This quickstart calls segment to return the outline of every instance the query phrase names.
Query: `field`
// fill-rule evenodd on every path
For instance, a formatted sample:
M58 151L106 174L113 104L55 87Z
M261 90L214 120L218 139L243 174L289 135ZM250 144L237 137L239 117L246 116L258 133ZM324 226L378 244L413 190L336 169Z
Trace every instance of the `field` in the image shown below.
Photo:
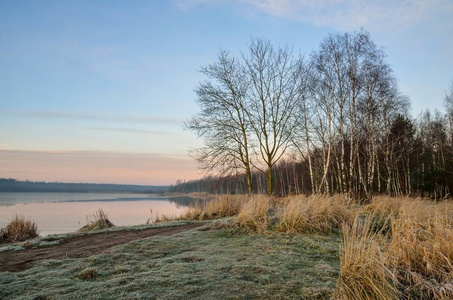
M356 205L343 196L326 197L322 196L303 197L297 196L281 199L258 196L223 196L212 201L194 206L181 220L168 224L176 227L179 222L201 225L172 235L161 236L157 235L139 239L109 249L105 252L83 258L39 261L30 269L20 272L0 272L0 299L73 299L211 299L216 298L264 299L268 298L285 299L451 299L453 294L453 218L453 204L448 201L435 203L424 199L375 197L369 205ZM169 221L167 217L161 215L158 221ZM150 226L167 227L166 222ZM0 255L9 255L7 250Z

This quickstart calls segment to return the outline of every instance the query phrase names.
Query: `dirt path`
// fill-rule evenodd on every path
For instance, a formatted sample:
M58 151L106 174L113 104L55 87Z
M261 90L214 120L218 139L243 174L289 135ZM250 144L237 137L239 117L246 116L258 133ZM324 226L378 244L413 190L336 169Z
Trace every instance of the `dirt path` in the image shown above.
M31 267L34 262L45 259L62 259L86 257L103 252L112 247L117 245L122 244L141 238L158 235L171 235L203 225L204 224L190 224L179 226L154 228L139 230L128 230L112 232L103 232L98 234L80 235L64 240L61 244L49 247L16 251L8 251L0 253L0 272L10 271L11 272L21 271Z

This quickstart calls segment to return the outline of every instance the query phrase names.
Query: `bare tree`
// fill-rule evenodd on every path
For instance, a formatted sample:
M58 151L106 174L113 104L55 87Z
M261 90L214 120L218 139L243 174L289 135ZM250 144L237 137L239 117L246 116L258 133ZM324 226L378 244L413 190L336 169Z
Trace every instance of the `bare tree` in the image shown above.
M433 119L427 113L415 126L408 114L409 100L399 92L393 72L385 61L385 53L374 44L366 31L356 33L330 35L321 44L320 48L310 56L308 63L289 48L274 48L267 40L253 39L246 52L238 60L223 51L219 53L217 62L201 70L209 78L196 89L201 112L185 124L187 128L196 132L205 142L205 146L195 151L194 155L205 172L216 171L224 175L221 189L227 191L243 191L245 186L252 193L252 179L258 192L272 194L311 193L347 193L358 201L369 200L374 192L398 195L428 192L434 198L447 196L453 189L453 95L453 84L445 99L447 114L436 113ZM246 183L240 187L233 178L245 178ZM287 154L296 150L298 159Z
M267 175L267 192L270 196L273 192L273 176L272 169L276 162L283 156L290 145L292 132L294 128L293 113L297 107L298 85L299 73L304 70L301 64L302 59L295 59L291 50L287 47L275 49L268 40L256 39L249 46L249 54L243 56L250 82L250 87L247 99L247 112L250 123L258 143L257 155L264 161L265 170L261 165L255 164L256 168Z
M201 111L185 124L186 128L194 132L204 140L205 146L193 152L201 168L207 172L216 171L224 175L228 175L241 169L245 171L248 194L252 194L252 185L250 151L249 124L245 104L245 99L249 83L245 70L237 60L224 50L219 52L217 62L201 69L202 73L206 75L208 79L200 84L196 89L197 101Z

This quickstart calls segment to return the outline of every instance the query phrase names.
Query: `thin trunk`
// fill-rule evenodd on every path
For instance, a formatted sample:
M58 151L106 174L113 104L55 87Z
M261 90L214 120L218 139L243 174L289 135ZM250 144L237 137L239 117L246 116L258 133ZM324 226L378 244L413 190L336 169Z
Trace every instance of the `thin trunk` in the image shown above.
M267 185L267 192L268 196L272 196L272 195L273 189L272 191L273 185L273 180L272 169L272 165L270 164L268 164Z

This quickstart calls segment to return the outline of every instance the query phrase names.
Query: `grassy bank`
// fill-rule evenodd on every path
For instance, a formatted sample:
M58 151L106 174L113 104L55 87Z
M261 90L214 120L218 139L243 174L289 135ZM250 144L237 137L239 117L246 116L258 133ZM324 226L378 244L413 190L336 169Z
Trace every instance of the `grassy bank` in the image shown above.
M47 299L61 298L74 299L81 297L93 299L179 299L194 298L199 299L230 298L253 299L259 298L310 299L453 299L453 205L451 201L433 202L428 200L403 197L395 198L376 196L369 205L357 205L342 196L327 197L323 196L276 198L226 195L194 206L178 219L194 222L206 222L203 227L171 236L157 236L143 239L115 248L109 253L76 260L45 261L22 273L0 273L0 298ZM169 221L169 217L161 216L160 220ZM168 223L158 223L153 226L164 226Z
M227 196L219 198L203 206L195 206L182 218L203 220L237 214L236 224L242 229L257 233L278 232L323 235L334 235L340 232L341 238L340 257L341 265L335 295L336 299L453 299L453 203L449 200L437 202L419 198L375 196L369 205L356 205L347 198L339 195L329 197L316 195L309 197L297 196L285 198L270 198L262 196Z
M115 247L112 252L81 259L58 260L42 261L31 269L18 273L0 273L0 299L79 299L83 298L96 299L184 299L190 298L203 299L241 298L245 299L268 298L289 298L326 299L334 292L339 270L338 246L340 241L338 236L310 235L300 235L277 233L259 234L246 234L233 225L234 221L230 219L209 223L202 227L172 236L157 236L143 239L121 246Z

